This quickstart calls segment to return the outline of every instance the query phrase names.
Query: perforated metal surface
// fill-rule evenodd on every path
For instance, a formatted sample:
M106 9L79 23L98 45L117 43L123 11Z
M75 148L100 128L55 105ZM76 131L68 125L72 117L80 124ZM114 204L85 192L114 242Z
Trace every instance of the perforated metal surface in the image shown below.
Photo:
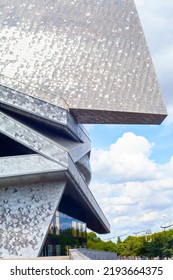
M42 247L43 243L54 213L60 202L65 186L65 182L53 183L36 183L20 185L15 186L12 184L0 188L0 257L7 258L22 258L26 257L30 258L38 256Z
M91 176L89 163L90 141L87 134L79 123L161 123L166 116L166 112L153 66L133 0L29 0L0 0L0 133L19 143L18 150L22 145L37 154L20 154L12 153L7 157L0 158L0 257L34 257L39 254L51 220L64 190L64 201L71 201L77 205L68 204L68 211L72 210L73 214L77 213L76 205L81 207L81 217L91 229L100 233L109 232L110 225L88 187ZM6 149L11 141L2 141ZM38 183L40 177L45 183Z
M29 174L35 174L51 172L66 171L64 170L68 169L59 164L47 159L44 157L37 154L38 155L26 155L22 156L0 157L0 178L5 178L9 177L18 176Z
M166 112L153 66L133 0L72 0L39 0L35 1L19 0L4 1L0 0L1 11L0 18L0 43L1 54L0 61L1 84L35 96L57 105L63 98L65 106L69 107L78 122L85 123L89 122L96 123L159 123L164 119ZM138 113L137 118L131 113Z
M109 232L109 224L88 186L91 176L91 172L89 164L90 144L90 140L81 126L77 124L72 116L66 110L16 91L1 87L0 105L0 150L7 149L9 144L17 142L19 150L13 153L13 147L10 147L11 155L0 157L0 233L1 237L0 250L0 256L4 258L15 257L36 257L40 251L47 233L48 228L53 215L54 211L50 212L46 207L53 205L55 210L62 198L58 196L57 190L61 187L61 180L64 180L64 186L69 185L65 188L64 197L68 197L71 202L67 204L68 212L70 208L71 215L78 215L75 212L77 207L81 207L81 210L88 213L81 216L81 220L87 223L88 227L99 232ZM21 155L20 151L24 146L30 149L35 154L25 154L24 149ZM14 142L8 141L1 141L4 134L7 139L13 139ZM32 199L30 190L37 194L36 199ZM46 216L42 217L40 209L44 210ZM76 206L76 196L81 202ZM34 183L36 179L37 182L43 181L43 184ZM32 227L36 227L35 236ZM53 194L54 198L50 205ZM51 192L49 195L49 187Z

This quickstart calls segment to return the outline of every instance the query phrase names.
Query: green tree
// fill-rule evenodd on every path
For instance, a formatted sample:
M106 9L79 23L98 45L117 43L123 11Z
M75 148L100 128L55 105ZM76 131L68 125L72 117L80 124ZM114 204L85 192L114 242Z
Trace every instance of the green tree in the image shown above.
M97 243L101 241L101 239L96 235L97 234L93 232L89 232L88 234L87 232L87 240L90 241Z
M115 243L114 243L111 241L106 242L101 240L94 232L91 232L87 234L87 247L88 249L99 250L103 251L116 252L116 247Z
M159 259L168 258L172 256L173 256L173 229L162 232L160 232L145 236L138 237L130 236L128 236L123 242L119 237L116 244L111 241L106 242L101 240L97 235L93 232L88 233L87 248L97 250L101 250L113 252L116 252L119 256L124 257L134 257L143 256L148 258L151 259L158 257Z

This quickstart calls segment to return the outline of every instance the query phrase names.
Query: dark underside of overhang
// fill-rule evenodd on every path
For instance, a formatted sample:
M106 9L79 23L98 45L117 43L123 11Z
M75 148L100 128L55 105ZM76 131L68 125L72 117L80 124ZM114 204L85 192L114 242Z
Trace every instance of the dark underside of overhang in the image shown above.
M59 206L59 211L60 211L66 214L82 221L86 223L88 228L96 232L101 234L110 232L110 230L108 222L107 221L107 225L103 222L101 217L96 212L94 208L84 195L83 196L81 192L78 188L71 185L71 182L68 182L65 189L64 193Z
M148 113L146 112L137 112L117 111L99 110L97 109L95 110L72 108L71 107L70 112L76 120L78 123L87 124L146 124L157 125L162 123L165 118L166 118L167 114Z

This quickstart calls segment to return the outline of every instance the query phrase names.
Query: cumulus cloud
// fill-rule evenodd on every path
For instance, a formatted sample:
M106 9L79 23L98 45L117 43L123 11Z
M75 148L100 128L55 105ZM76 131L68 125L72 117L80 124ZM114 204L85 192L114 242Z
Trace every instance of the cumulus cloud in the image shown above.
M104 177L109 177L109 181L117 183L129 180L136 180L137 178L141 180L148 178L148 179L152 179L155 173L155 163L149 160L149 158L152 147L153 144L148 142L145 138L141 136L137 136L130 132L128 132L118 139L117 142L111 145L108 150L97 150L93 149L91 159L92 168L93 172L95 178L100 181L104 181Z
M173 193L173 157L170 158L167 163L161 164L151 159L153 148L155 144L150 142L144 137L128 132L119 137L117 141L104 149L92 149L91 162L93 175L93 179L90 187L92 191L111 224L111 236L116 236L126 233L129 235L136 231L143 230L151 228L152 232L160 230L160 225L173 224L173 213L172 209ZM155 137L161 137L162 141L165 139L168 149L172 148L172 142L167 140L173 132L173 96L172 92L173 84L172 74L173 70L173 36L170 36L173 32L172 16L173 10L173 1L167 0L135 0L137 8L154 64L164 98L167 104L168 116L161 127L159 134ZM165 146L165 142L159 143L159 147L156 146L158 153L157 160L162 150L158 151Z
M129 132L124 134L113 144L112 143L108 149L93 150L91 159L91 163L93 172L93 180L90 187L107 217L110 222L112 234L117 234L118 235L128 229L130 235L136 230L151 228L153 231L160 230L157 225L168 222L162 218L167 216L172 217L173 185L173 157L165 164L157 164L150 159L152 148L154 144L149 142L145 137L135 135L134 133Z

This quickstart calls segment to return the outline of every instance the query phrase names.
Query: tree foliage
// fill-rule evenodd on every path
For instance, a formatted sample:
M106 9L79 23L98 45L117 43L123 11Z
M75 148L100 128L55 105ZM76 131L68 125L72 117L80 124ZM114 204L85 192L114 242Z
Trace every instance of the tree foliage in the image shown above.
M91 232L87 234L87 248L90 249L103 251L116 252L116 244L111 241L107 241L107 242L101 240L94 232Z
M93 232L87 233L87 248L90 249L106 251L115 252L121 257L145 257L149 259L157 258L161 259L173 257L173 229L165 231L156 233L148 235L136 237L134 236L128 236L123 242L119 237L116 244L111 241L103 241Z

